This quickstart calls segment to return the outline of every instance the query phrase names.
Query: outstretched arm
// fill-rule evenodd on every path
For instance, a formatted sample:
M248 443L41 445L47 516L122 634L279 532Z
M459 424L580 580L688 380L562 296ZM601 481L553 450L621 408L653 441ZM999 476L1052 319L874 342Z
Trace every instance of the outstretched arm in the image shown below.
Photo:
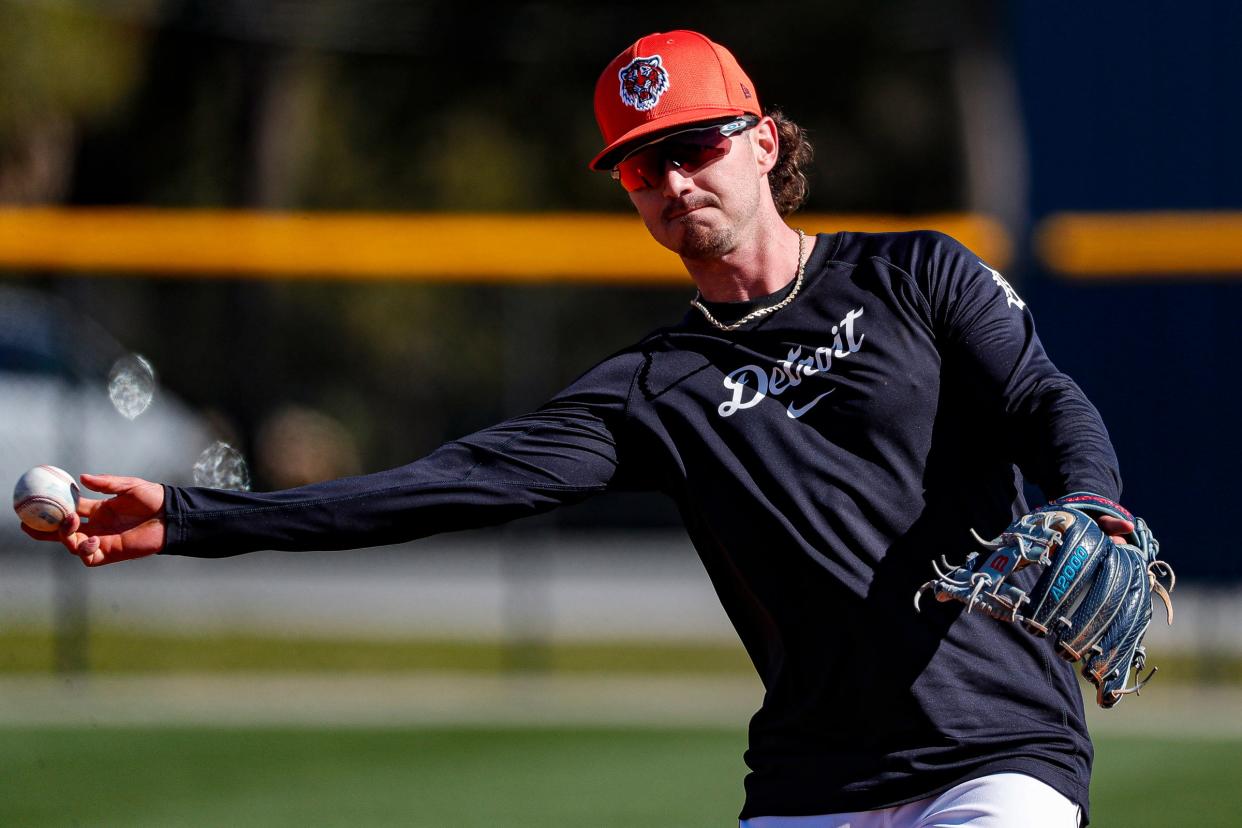
M610 488L618 466L617 442L609 425L583 408L554 407L508 421L447 444L414 463L374 474L339 479L283 491L259 493L168 486L164 504L167 527L166 553L205 557L223 557L261 549L288 550L346 549L402 542L435 534L498 524L577 501Z
M628 425L625 406L636 364L629 358L603 363L537 411L449 443L414 463L374 474L340 479L282 491L259 493L161 485L134 478L83 475L83 483L92 490L115 495L107 500L86 499L59 533L27 532L36 539L60 541L91 566L160 553L219 558L261 549L314 550L356 548L406 541L438 533L493 525L577 501L609 488L645 488L644 462L624 446ZM624 475L619 474L624 451L631 452Z

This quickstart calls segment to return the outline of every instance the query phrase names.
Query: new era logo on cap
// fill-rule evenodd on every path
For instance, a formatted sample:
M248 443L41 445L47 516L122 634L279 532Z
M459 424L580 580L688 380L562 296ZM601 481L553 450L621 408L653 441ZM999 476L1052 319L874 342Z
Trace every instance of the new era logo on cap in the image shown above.
M679 30L642 37L614 59L600 76L595 89L595 114L606 146L589 165L594 170L610 170L620 158L649 141L683 126L717 121L744 114L763 115L753 84L728 50L698 32Z

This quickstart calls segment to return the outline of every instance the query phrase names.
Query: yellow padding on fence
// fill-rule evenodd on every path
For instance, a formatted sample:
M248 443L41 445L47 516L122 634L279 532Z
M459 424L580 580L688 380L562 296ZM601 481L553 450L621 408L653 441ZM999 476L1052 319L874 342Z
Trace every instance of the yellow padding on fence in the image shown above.
M652 241L637 216L626 214L443 214L293 213L204 210L0 208L0 268L173 276L209 276L522 282L676 283L687 279L679 258ZM839 229L876 230L935 228L955 236L997 267L1003 267L1010 257L1009 239L1000 224L983 215L959 214L901 217L807 214L791 222L811 232Z
M1064 213L1051 215L1040 224L1035 239L1037 253L1049 269L1074 278L1089 279L1177 276L1242 276L1242 212L1153 212L1110 214Z

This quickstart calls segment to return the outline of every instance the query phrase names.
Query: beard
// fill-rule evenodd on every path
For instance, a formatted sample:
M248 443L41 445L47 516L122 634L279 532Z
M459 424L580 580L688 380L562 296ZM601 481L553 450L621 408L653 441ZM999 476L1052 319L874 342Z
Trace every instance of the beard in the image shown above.
M675 252L684 258L695 260L712 259L719 259L734 249L735 245L734 233L727 227L716 226L706 222L697 221L692 214L680 219L682 230L681 237Z
M685 212L703 207L720 207L719 200L706 193L694 199L677 201L667 206L661 215L670 229L679 229L679 234L674 230L673 244L669 245L678 255L688 259L712 259L719 258L731 251L735 245L735 233L730 225L711 221L696 212ZM670 214L678 217L669 219Z

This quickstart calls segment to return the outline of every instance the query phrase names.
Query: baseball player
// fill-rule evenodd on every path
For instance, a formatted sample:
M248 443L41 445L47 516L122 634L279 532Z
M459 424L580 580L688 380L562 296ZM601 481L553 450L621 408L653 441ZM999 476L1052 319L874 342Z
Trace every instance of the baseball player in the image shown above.
M643 37L610 62L597 83L594 107L605 145L589 166L618 180L656 241L679 254L698 290L684 318L598 363L538 410L446 444L423 459L387 471L266 494L165 486L133 478L82 475L84 484L113 498L88 499L61 533L29 533L63 543L90 567L156 553L217 558L264 549L313 550L387 544L520 518L612 490L659 490L671 497L767 692L750 726L742 826L1072 828L1086 818L1092 750L1074 670L1042 639L951 601L915 609L910 598L929 575L934 556L962 557L974 528L990 538L1024 514L1023 474L1051 498L1082 490L1113 504L1121 493L1116 458L1097 410L1044 353L1027 306L1000 274L952 238L935 232L803 234L784 221L805 199L808 143L793 121L761 108L757 90L729 51L696 32L678 31ZM1098 516L1105 534L1122 536L1136 527L1124 510Z

